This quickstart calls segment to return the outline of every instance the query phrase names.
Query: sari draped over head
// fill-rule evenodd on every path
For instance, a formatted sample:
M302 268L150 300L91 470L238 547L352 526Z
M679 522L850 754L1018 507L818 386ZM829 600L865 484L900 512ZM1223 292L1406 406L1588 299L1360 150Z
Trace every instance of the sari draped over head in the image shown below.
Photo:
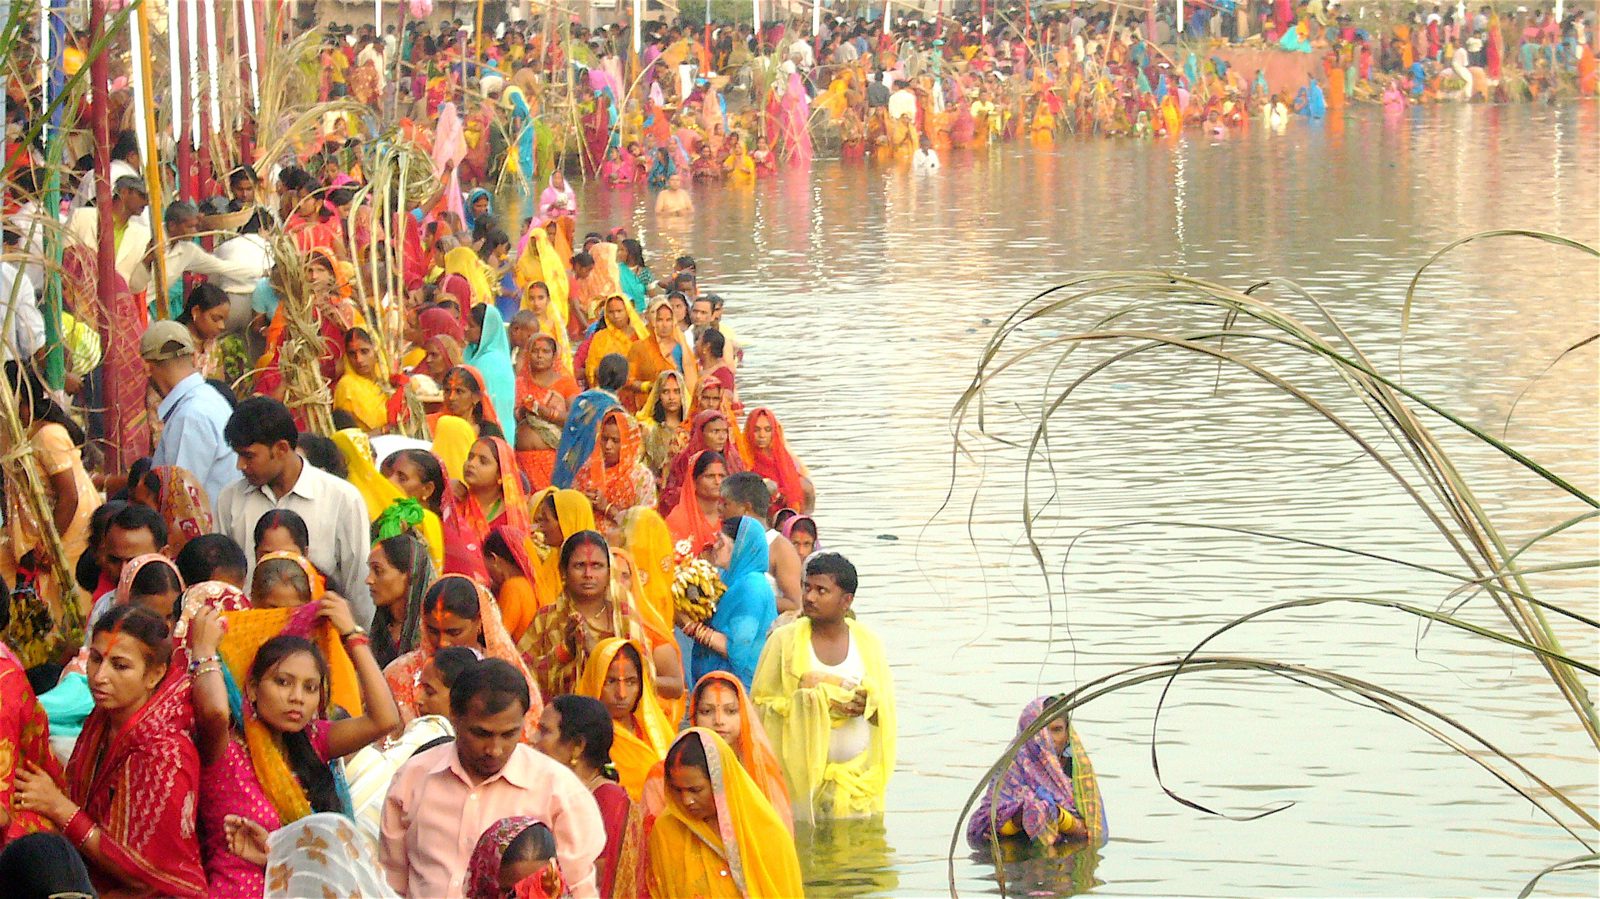
M373 527L375 541L409 532L423 541L435 568L443 566L444 542L440 517L404 493L378 470L374 463L371 442L365 433L355 429L344 429L335 433L332 439L346 461L348 473L346 479L361 494Z
M559 188L554 185L555 171L548 178L546 188L541 192L539 204L539 217L546 221L556 218L575 216L577 205L576 193L569 182L563 181L563 186Z
M589 656L577 685L576 694L600 699L610 667L624 645L632 645L640 658L641 689L639 699L629 721L613 721L614 735L611 750L611 760L619 775L619 781L634 802L639 800L644 783L653 767L663 760L676 732L673 722L662 710L656 696L655 679L649 651L642 643L617 637L600 640Z
M721 520L708 515L702 507L693 483L688 483L680 491L681 497L665 520L674 541L690 541L692 552L699 553L714 544ZM702 450L691 459L687 470L692 472L693 466L700 456L710 451Z
M555 335L560 340L564 340L568 322L569 288L566 264L545 229L535 222L524 237L515 271L518 283L524 290L535 282L544 282L550 299L548 314L553 320ZM547 323L541 321L541 331Z
M1083 823L1089 844L1098 847L1108 836L1105 811L1101 801L1098 783L1086 749L1069 722L1069 765L1054 749L1049 735L1043 728L1028 738L1004 774L985 788L966 830L969 842L975 849L988 845L996 836L1025 835L1029 840L1049 845L1065 839L1064 832L1072 826L1074 818ZM1027 704L1018 722L1018 737L1039 719L1051 700L1043 696Z
M351 364L350 358L347 354L342 361L343 372L335 386L333 397L333 409L350 412L362 429L369 432L380 430L388 424L389 418L388 404L389 394L378 380L359 374Z
M616 354L627 360L639 338L638 329L633 325L638 319L627 299L618 294L604 298L604 305L608 305L612 299L621 299L629 311L630 325L620 329L613 326L607 321L592 337L584 368L588 384L594 385L598 366L606 356Z
M487 573L481 553L481 545L493 524L504 524L527 531L530 523L527 497L522 485L522 476L513 451L503 438L479 438L489 444L498 466L501 495L500 510L484 509L473 492L460 482L450 485L443 508L442 527L445 544L445 573L466 574L480 580L487 580Z
M687 485L692 477L694 457L708 449L705 437L705 428L714 421L721 420L729 425L729 440L721 452L728 475L744 471L748 469L738 448L738 442L731 417L725 412L715 409L698 412L690 423L688 444L672 461L661 498L664 507L675 506L679 500L679 493L684 491L693 492Z
M592 245L589 252L594 262L592 271L578 282L579 294L574 299L583 304L583 310L591 320L599 318L599 303L610 297L622 294L617 259L617 245L604 241Z
M684 731L676 741L698 740L704 750L717 816L709 823L688 812L677 795L669 790L665 810L650 833L650 895L777 899L804 895L800 867L791 834L765 796L722 739L707 729L695 727Z
M173 558L192 539L216 531L210 503L203 486L193 473L175 466L161 466L151 469L161 483L158 499L159 511L168 528L168 542L166 550Z
M134 557L123 566L113 597L113 607L128 604L132 599L132 589L134 580L143 568L151 564L165 565L176 576L181 590L182 578L175 564L166 556L160 553L147 553Z
M694 705L707 687L713 684L723 684L736 694L739 706L740 726L739 736L733 748L745 770L760 789L788 828L792 831L793 823L789 797L782 767L761 723L759 712L739 679L728 672L717 671L706 674L695 685L691 695L690 715L692 719Z
M556 452L556 464L552 476L552 485L559 488L571 487L577 472L588 460L596 445L601 422L606 411L619 405L617 397L609 392L595 388L582 392L573 398Z
M104 878L100 886L133 885L162 896L203 897L208 893L196 829L200 759L190 735L194 719L189 680L180 663L172 664L150 698L119 727L114 725L109 714L97 707L87 718L65 770L65 792L100 828L98 872L109 869L114 878Z
M407 572L408 584L404 614L400 624L400 633L397 640L390 632L390 626L393 621L392 613L386 606L375 610L372 626L371 642L374 655L381 667L418 647L421 636L421 618L423 601L427 591L437 579L435 562L427 552L413 553L411 566Z
M495 294L491 281L489 270L474 250L464 245L448 251L443 260L443 268L446 276L455 275L465 280L470 290L470 302L461 303L461 315L465 329L465 318L472 306L488 303L492 305Z
M670 585L674 574L674 551L672 535L663 517L652 508L637 507L628 511L623 524L624 546L635 562L636 593L640 600L641 612L671 632L675 611Z
M285 897L336 896L342 899L398 899L398 895L384 877L376 848L371 839L345 816L337 813L316 813L290 823L270 833L268 837L268 858L265 870L266 898Z
M614 422L618 429L620 445L616 464L608 466L601 451L591 452L589 462L580 468L574 480L574 487L581 492L598 494L603 505L611 507L612 513L609 517L619 518L623 511L639 506L651 506L655 503L654 476L641 463L642 443L637 422L620 407L614 407L606 411L602 419L602 430L606 422Z
M777 614L775 594L768 578L769 556L765 530L757 520L741 516L728 567L720 572L726 590L707 623L713 629L726 635L728 655L718 654L696 642L691 657L691 676L696 680L713 671L729 671L748 687L752 681L770 628Z
M804 509L805 495L803 480L804 469L790 451L784 436L782 426L770 408L760 407L748 413L744 430L749 446L751 471L778 484L778 489L773 498L774 507L787 506L797 509ZM770 422L773 432L772 442L765 450L758 448L749 437L753 433L756 421L763 416Z
M548 500L553 502L556 515L564 539L581 531L596 529L596 523L591 503L581 492L571 489L548 488L535 496L530 503L530 512L536 516L538 508ZM543 608L556 602L563 589L563 576L559 565L560 546L549 547L539 562L535 586L538 607Z
M418 324L425 341L438 336L447 336L452 338L459 344L465 344L464 328L459 317L442 308L434 307L424 311L419 315Z
M535 586L539 577L528 529L501 524L492 528L491 533L498 534L512 555L512 560L519 573L519 577L511 578L501 585L497 599L505 625L513 641L518 640L526 630L539 606Z
M680 372L690 384L697 380L697 367L695 355L685 336L675 325L672 336L681 357L681 363L661 352L659 344L652 330L648 330L629 350L630 380L637 382L653 383L665 372ZM670 309L670 302L663 297L650 301L645 318L652 323L658 309L664 306ZM690 396L690 392L685 388L684 397Z
M482 422L492 422L503 429L510 423L502 421L499 417L498 409L494 403L489 391L486 380L482 372L471 365L463 364L451 370L466 373L472 380L474 388L480 397L478 405ZM473 428L476 432L476 422Z
M467 347L463 355L464 363L476 369L481 375L487 391L486 399L493 403L496 418L503 428L514 428L516 399L516 378L511 356L508 332L500 313L492 302L484 305L484 321L479 343Z
M812 645L811 619L802 617L770 634L750 691L784 770L796 823L820 819L868 816L883 812L886 789L895 764L896 717L892 681L883 647L875 634L857 620L847 619L853 653L860 654L865 676L853 687L826 673L815 686L802 686L802 679L818 665ZM835 717L834 705L848 702L859 689L865 691L865 708L861 717L871 726L867 749L851 760L835 762L830 759L834 729L847 720Z
M231 584L213 580L198 583L185 590L181 598L181 610L179 619L172 631L172 637L177 646L188 647L188 630L193 617L203 608L212 608L224 613L244 610L252 608L250 601L243 591Z
M472 584L477 595L483 645L481 652L483 656L499 659L510 664L524 676L530 690L530 707L524 718L522 742L531 743L537 734L538 722L543 710L543 694L506 629L497 603L487 587L460 574L447 574L439 579L460 578ZM390 691L401 711L403 719L408 722L420 715L422 671L438 649L430 649L425 642L384 667L383 675ZM423 615L431 611L423 608Z
M653 633L647 628L645 620L613 580L608 595L611 610L602 629L580 613L564 589L553 603L539 610L520 644L542 689L551 695L575 692L591 653L589 642L592 637L595 644L608 637L622 637L647 648L660 645L663 635Z
M690 421L686 419L678 425L655 421L654 411L667 381L676 380L682 397L688 397L687 378L676 370L662 371L651 386L637 416L643 430L644 450L647 463L654 473L662 473L681 449L687 446Z
M548 824L533 816L514 816L501 819L485 830L478 840L472 852L467 866L466 899L503 899L505 894L498 883L503 855L512 842L529 827L538 824Z
M313 566L305 556L293 551L276 551L261 555L256 562L257 568L264 562L275 560L289 560L294 562L306 576L310 590L308 605L314 605L322 599L326 591L326 580L322 573Z
M443 415L433 423L433 435L432 452L439 460L445 472L452 481L459 481L462 476L464 463L472 445L477 438L475 425L457 416Z
M475 231L480 221L492 226L495 222L494 200L492 194L487 189L479 187L473 190L467 197L463 205L463 220L466 230L470 233ZM482 217L475 216L472 211L476 201L481 197L488 201L488 207Z
M0 806L10 810L10 820L0 831L0 846L26 834L53 829L51 823L40 813L17 808L13 798L16 771L28 764L39 768L58 784L62 782L61 766L50 745L49 721L29 681L22 661L4 642L0 642Z

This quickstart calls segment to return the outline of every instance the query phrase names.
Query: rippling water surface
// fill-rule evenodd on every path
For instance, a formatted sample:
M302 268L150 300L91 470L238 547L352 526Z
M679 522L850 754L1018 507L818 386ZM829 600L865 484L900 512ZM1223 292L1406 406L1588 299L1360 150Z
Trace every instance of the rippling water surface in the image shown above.
M1381 367L1394 371L1404 289L1417 266L1451 239L1489 228L1527 227L1600 242L1600 110L1593 103L1556 109L1452 107L1397 120L1363 109L1341 122L1164 145L1074 140L1045 155L1016 148L950 156L933 179L883 166L826 162L746 191L701 191L692 227L658 228L644 198L592 189L585 198L584 225L632 222L661 270L680 251L700 258L703 284L729 298L729 319L748 348L740 389L747 405L773 405L819 484L822 542L849 555L864 573L856 608L887 640L900 710L899 761L883 826L845 824L801 838L814 895L933 895L947 892L948 850L961 805L1008 738L1024 703L1126 666L1176 657L1225 621L1272 603L1314 596L1380 596L1436 606L1453 582L1382 562L1178 525L1197 521L1288 534L1460 571L1461 563L1398 486L1320 418L1249 377L1168 352L1123 363L1098 376L1051 421L1049 463L1032 477L1039 536L1051 575L1048 585L1022 541L1022 452L966 434L981 454L954 467L948 417L996 324L1038 291L1085 271L1164 268L1242 288L1267 277L1292 278L1324 302ZM1074 720L1100 775L1113 837L1096 858L1008 863L1012 884L1041 896L1090 886L1105 894L1512 895L1534 872L1583 848L1479 768L1395 718L1262 674L1182 680L1160 721L1161 771L1168 785L1198 803L1240 816L1290 803L1288 810L1252 823L1207 816L1166 798L1151 772L1151 716L1160 685L1105 696ZM1420 634L1415 619L1385 610L1334 605L1280 614L1229 633L1209 649L1329 668L1401 690L1469 724L1596 809L1596 755L1540 668L1524 655L1452 630ZM1600 325L1600 264L1576 253L1513 238L1460 249L1424 278L1406 346L1405 383L1498 434L1516 397L1562 350ZM1523 394L1506 433L1511 443L1592 493L1600 484L1597 354L1593 344L1575 352ZM1497 456L1451 434L1446 445L1511 544L1582 510ZM1025 440L1054 357L1045 356L989 394L988 425ZM1535 577L1540 595L1596 614L1600 583L1592 571ZM995 867L959 844L952 877L966 895L998 891ZM1536 554L1531 563L1596 556L1593 526ZM1549 878L1545 891L1593 896L1600 884L1591 872ZM1262 358L1339 394L1304 361L1261 350ZM1600 657L1594 633L1565 628L1570 652ZM1481 596L1464 613L1489 627L1506 623ZM1313 310L1281 289L1271 294L1306 319ZM1088 323L1082 316L1034 329L1044 336Z

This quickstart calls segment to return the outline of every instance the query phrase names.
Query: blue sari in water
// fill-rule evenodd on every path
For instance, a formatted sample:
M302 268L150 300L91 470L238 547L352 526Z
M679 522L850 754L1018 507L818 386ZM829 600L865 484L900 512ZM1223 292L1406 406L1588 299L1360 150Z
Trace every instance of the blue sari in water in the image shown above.
M563 489L570 488L577 471L587 462L596 445L600 426L606 412L620 404L616 396L609 392L598 388L591 388L573 398L556 452L556 461L552 476L552 485Z
M515 429L515 374L511 359L508 332L500 313L493 303L481 305L485 311L481 337L477 344L467 346L463 353L463 362L477 369L482 376L497 417L502 426L514 439Z
M691 679L697 681L711 671L731 672L749 689L772 623L776 617L776 599L767 575L769 564L769 552L764 528L753 518L741 517L728 568L720 572L726 591L718 602L714 613L707 623L711 628L725 635L729 655L723 656L697 643L693 647L690 662Z

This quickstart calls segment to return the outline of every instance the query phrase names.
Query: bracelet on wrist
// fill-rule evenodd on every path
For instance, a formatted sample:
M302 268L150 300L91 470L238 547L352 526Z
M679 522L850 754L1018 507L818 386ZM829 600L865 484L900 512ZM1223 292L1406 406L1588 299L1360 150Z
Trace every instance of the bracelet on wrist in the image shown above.
M93 829L96 823L79 807L68 820L63 828L64 835L76 846L81 846Z
M220 655L213 654L208 656L193 658L188 664L188 670L191 676L197 674L200 668L205 665L211 663L220 663Z
M365 633L358 633L345 638L343 641L347 648L351 648L363 646L370 646L371 641L369 636Z

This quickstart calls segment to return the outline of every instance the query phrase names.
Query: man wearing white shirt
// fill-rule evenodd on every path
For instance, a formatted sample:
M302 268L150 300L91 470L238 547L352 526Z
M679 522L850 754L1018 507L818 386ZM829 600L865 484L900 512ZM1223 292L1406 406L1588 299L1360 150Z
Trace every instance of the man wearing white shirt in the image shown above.
M33 283L21 273L16 265L4 260L0 265L0 321L9 321L9 326L0 337L0 361L20 360L25 362L33 359L45 344L45 328ZM3 232L4 253L11 254L19 252L20 235L8 227Z
M348 482L308 464L296 449L300 433L288 408L278 401L267 397L253 397L238 404L224 429L225 438L238 457L237 467L244 477L224 488L216 502L218 530L238 543L253 560L255 553L254 529L257 521L266 513L279 508L294 511L305 521L309 535L309 561L332 581L332 585L348 600L358 623L368 626L374 610L368 586L369 517L362 495Z
M180 283L185 273L200 274L227 293L248 295L253 292L257 281L264 273L251 265L227 261L204 250L192 237L199 231L200 215L196 206L186 201L176 201L168 205L163 220L169 241L166 251L166 276L168 284ZM137 293L145 289L152 274L148 267L140 267L129 284L130 290Z

